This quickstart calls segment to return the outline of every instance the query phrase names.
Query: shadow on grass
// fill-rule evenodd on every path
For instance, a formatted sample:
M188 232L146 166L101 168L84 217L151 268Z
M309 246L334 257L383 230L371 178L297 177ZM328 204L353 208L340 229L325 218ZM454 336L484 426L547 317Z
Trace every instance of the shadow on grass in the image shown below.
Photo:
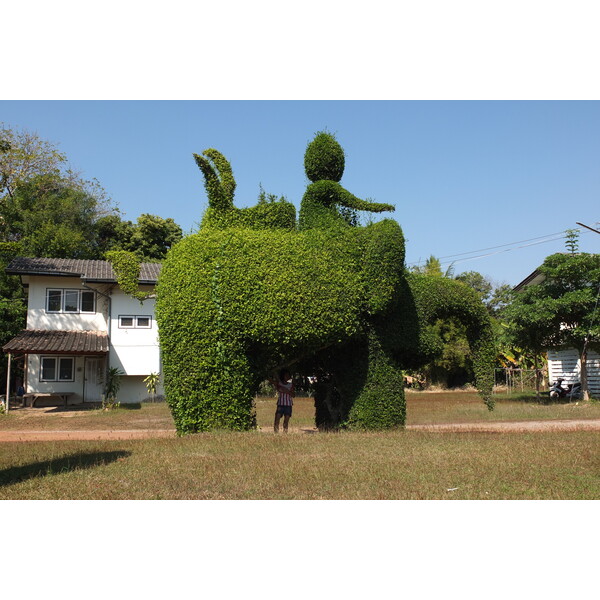
M78 453L60 458L28 464L21 466L8 468L0 471L0 487L11 485L33 478L70 472L75 470L92 468L106 465L131 455L131 451L108 451L106 452L98 452Z
M142 407L141 403L137 402L139 403L121 403L118 408L118 409L123 410L140 410Z
M98 409L101 404L88 402L88 403L77 404L69 405L65 407L64 405L54 406L49 405L44 407L45 406L40 406L40 408L47 408L52 409L45 412L50 413L57 413L78 412Z

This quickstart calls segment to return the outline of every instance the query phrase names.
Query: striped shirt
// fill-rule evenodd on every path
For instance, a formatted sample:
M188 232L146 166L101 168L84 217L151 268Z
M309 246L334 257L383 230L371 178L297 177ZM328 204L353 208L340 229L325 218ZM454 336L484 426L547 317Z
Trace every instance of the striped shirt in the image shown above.
M293 406L293 382L285 383L278 381L277 384L278 397L277 406Z

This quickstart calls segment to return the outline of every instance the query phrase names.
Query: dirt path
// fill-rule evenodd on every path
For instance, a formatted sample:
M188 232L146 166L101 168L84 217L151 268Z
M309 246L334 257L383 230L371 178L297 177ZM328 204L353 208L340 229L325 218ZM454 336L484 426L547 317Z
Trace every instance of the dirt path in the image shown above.
M549 431L600 431L600 418L591 420L562 420L507 422L469 423L414 425L405 426L407 430L438 432L495 432L499 433ZM130 440L154 438L176 438L176 433L174 429L167 429L141 430L115 430L29 431L0 431L0 442L53 441L66 441ZM313 434L318 432L315 428L299 427L290 427L290 434ZM271 427L263 427L260 432L267 433L272 433Z
M560 420L538 421L502 422L474 423L441 424L423 425L410 425L405 428L411 430L465 432L498 432L502 433L513 432L550 431L572 431L577 430L600 431L600 419L594 419L592 420Z
M177 433L173 430L92 430L68 431L64 430L56 431L45 431L41 430L35 431L0 431L0 442L50 441L62 441L66 440L79 441L120 440L129 440L155 438L162 438L166 437L175 438Z

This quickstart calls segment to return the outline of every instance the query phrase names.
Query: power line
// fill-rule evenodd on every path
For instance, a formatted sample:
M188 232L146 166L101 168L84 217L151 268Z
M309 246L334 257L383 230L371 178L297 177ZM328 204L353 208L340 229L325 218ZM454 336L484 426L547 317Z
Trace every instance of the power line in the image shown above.
M478 252L483 252L489 250L511 246L518 244L537 240L541 240L547 238L555 236L560 236L554 239L559 239L565 236L565 232L564 231L548 235L510 243L492 247L482 249L473 251L440 257L440 259L451 258L464 255L471 254ZM552 239L547 241L553 241Z
M439 258L441 264L449 264L482 258L509 251L549 242L556 241L565 237L565 230L555 233L519 241L467 252L444 256ZM441 260L473 254L480 252L485 252L489 250L494 250L501 248L505 249L485 254L481 254L467 258L448 261L442 263ZM409 264L406 266L416 266L422 264L423 258L418 261ZM523 244L526 242L534 242L532 243L519 246L515 248L506 248L509 246L514 246L517 244ZM575 231L581 232L581 229L575 227Z

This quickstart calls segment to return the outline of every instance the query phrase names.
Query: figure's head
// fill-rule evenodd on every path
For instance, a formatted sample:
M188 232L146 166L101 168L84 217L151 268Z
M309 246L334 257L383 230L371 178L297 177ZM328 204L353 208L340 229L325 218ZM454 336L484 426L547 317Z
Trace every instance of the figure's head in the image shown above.
M290 373L287 369L283 369L279 371L279 378L282 383L286 383L291 379L291 375Z
M305 153L304 160L305 171L308 178L313 183L320 180L332 180L338 182L341 180L344 171L345 161L344 150L332 134L324 131L317 133L314 139L308 145Z

